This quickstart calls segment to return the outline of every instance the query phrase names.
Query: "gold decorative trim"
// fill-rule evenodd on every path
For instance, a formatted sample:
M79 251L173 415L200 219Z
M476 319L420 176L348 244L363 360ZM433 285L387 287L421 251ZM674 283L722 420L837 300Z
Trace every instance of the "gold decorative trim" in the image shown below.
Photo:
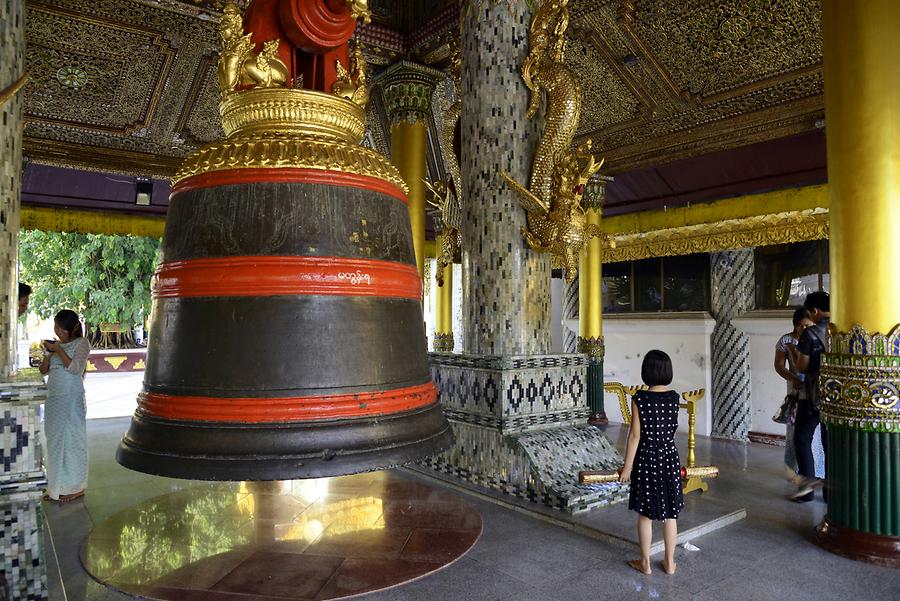
M584 338L580 336L577 339L577 353L587 354L591 360L602 360L605 355L605 345L603 337L596 337Z
M900 325L895 326L888 334L871 334L858 323L847 332L838 332L830 336L829 349L823 356L819 384L822 418L826 423L837 424L860 430L873 431L900 431Z
M0 108L9 100L19 92L24 85L28 82L29 78L28 73L25 73L9 86L0 92Z
M258 168L308 168L347 172L382 179L395 185L408 194L408 188L396 169L383 155L367 148L317 136L275 133L258 133L251 136L239 136L209 144L189 156L184 162L174 178L173 183L198 174L224 170Z
M257 133L298 133L344 141L351 144L359 144L365 132L365 108L342 97L308 90L276 88L261 88L230 94L220 103L224 131L228 137Z
M27 206L23 205L20 214L20 228L24 230L32 230L113 235L127 235L159 238L163 235L165 218L161 216L145 216L96 211Z
M433 347L434 352L452 352L454 348L455 344L453 333L434 332Z
M151 176L165 178L171 178L177 171L183 159L176 157L169 157L137 152L26 136L23 140L23 153L33 163L68 168L76 168L89 171Z
M603 259L604 263L619 262L653 257L681 255L823 239L829 237L828 209L816 208L694 225L664 229L650 232L614 236L615 248L605 249Z

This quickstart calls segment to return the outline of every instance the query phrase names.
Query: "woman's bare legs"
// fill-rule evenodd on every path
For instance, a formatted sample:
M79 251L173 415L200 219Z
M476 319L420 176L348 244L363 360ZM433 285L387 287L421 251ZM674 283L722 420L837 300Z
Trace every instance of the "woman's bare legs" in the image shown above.
M676 570L676 565L674 559L675 550L677 542L677 519L666 519L663 524L665 552L665 558L661 565L667 574L673 575Z
M638 571L646 575L651 575L650 558L650 548L652 540L652 520L642 515L638 519L637 526L641 556L641 560L631 560L627 563Z

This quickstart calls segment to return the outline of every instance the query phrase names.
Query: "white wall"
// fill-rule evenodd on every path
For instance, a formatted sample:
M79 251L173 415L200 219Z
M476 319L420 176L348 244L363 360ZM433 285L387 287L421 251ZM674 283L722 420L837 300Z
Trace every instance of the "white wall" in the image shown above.
M775 346L781 336L792 330L792 312L778 311L760 311L751 313L731 321L735 327L749 336L750 343L751 379L751 431L785 435L785 425L773 422L771 418L782 402L786 393L786 383L774 370L774 358Z
M672 358L674 376L672 388L680 392L701 388L706 388L706 396L698 402L696 418L696 434L709 435L712 431L710 348L710 338L715 322L706 312L656 314L604 315L603 330L606 351L604 365L604 382L616 381L626 386L641 384L641 363L646 352L656 348L667 353ZM610 422L623 422L617 398L613 393L605 396L605 408ZM679 430L687 433L688 421L686 412L681 412L679 418ZM569 325L577 331L577 320L568 320Z

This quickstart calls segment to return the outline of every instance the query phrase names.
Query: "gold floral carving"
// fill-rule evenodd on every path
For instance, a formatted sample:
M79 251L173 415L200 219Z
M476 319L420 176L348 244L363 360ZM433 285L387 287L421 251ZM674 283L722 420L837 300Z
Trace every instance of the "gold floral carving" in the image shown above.
M828 351L823 355L819 384L822 418L827 423L843 425L856 429L872 431L900 431L900 325L895 326L888 334L871 334L858 324L848 331L835 333L830 336Z
M408 188L394 166L381 154L364 147L322 136L274 133L256 133L246 136L237 136L209 144L187 158L174 178L175 182L197 174L223 170L246 168L301 168L324 169L355 173L388 181L407 193Z
M808 209L808 210L788 212L659 230L650 232L620 235L613 235L615 247L604 251L603 261L609 263L664 256L672 256L787 243L828 238L828 212L824 209Z

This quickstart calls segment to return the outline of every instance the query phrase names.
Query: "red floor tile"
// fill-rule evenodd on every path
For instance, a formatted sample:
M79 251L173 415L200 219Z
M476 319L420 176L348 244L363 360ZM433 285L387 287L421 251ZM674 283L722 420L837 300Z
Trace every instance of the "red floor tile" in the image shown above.
M323 600L331 599L378 590L419 577L440 568L443 564L438 563L416 562L399 560L361 559L347 559L317 596L316 599Z
M330 534L331 527L325 531L320 538L307 548L305 553L316 555L338 556L350 558L394 558L398 557L406 544L411 532L411 527L390 528L386 527L340 534Z
M410 538L400 557L405 560L441 563L447 563L465 553L477 540L480 535L480 529L456 530L416 528Z
M313 598L331 578L343 561L344 557L329 557L309 555L298 555L263 551L256 553L236 568L216 584L211 590L225 592L286 597L292 599L306 599Z
M458 529L473 529L480 528L481 524L480 516L475 512L464 501L458 502L395 501L384 503L384 512L380 522L389 527L405 526Z

